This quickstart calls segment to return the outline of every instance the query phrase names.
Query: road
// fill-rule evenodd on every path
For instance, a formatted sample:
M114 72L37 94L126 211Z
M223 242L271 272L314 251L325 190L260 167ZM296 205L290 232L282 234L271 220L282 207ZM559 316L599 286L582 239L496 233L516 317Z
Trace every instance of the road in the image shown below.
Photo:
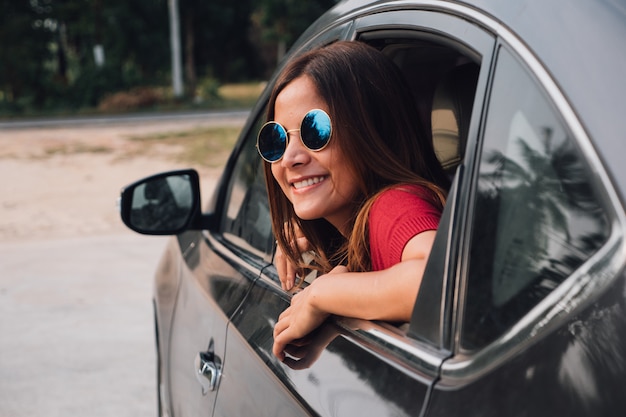
M191 111L172 113L172 112L119 115L52 118L22 119L0 121L0 130L14 129L56 127L85 126L92 126L131 123L135 124L140 123L148 123L156 121L191 121L196 120L209 121L213 120L217 121L225 119L241 119L247 117L249 110L225 110L223 111Z
M189 129L200 123L218 124L224 121L242 125L247 112L142 115L130 117L39 120L0 123L0 137L5 153L0 156L0 303L0 417L152 417L156 415L156 361L152 313L152 294L153 276L160 256L168 238L141 236L124 229L113 206L121 186L146 174L179 167L164 153L147 157L119 158L116 146L125 146L125 136L140 135L144 131ZM93 147L97 140L111 147L111 152L42 152L46 145L81 149L81 142Z
M144 237L130 233L126 235L67 239L0 245L0 417L46 416L51 417L85 416L94 417L152 417L156 415L155 356L151 302L152 278L156 264L167 238Z

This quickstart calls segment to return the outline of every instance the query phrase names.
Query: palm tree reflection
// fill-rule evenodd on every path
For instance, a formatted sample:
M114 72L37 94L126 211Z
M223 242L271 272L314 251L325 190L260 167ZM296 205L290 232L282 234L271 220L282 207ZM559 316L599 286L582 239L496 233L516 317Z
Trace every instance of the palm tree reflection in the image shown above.
M506 152L494 149L488 152L481 168L476 211L478 218L474 232L471 256L469 300L480 300L468 306L468 314L480 323L485 324L474 342L480 344L490 341L526 313L594 253L608 238L608 223L592 187L589 171L579 156L579 152L567 137L563 140L555 140L552 129L547 127L542 129L542 138L531 145L528 140L518 136L509 146Z

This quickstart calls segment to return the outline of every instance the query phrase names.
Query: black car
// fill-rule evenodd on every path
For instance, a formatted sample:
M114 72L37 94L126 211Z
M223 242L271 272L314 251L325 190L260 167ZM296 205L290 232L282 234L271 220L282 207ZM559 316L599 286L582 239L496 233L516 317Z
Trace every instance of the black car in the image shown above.
M271 82L251 114L213 196L201 210L198 175L192 170L160 174L125 187L122 194L122 218L130 228L144 234L174 234L157 269L154 296L158 355L159 411L162 416L536 416L626 416L626 253L624 200L626 196L626 5L622 0L516 1L376 1L352 0L339 3L309 28L291 50L288 60L316 46L342 39L361 40L379 49L396 61L414 91L423 124L431 127L437 155L454 181L410 323L394 324L334 317L314 333L311 347L298 362L282 363L271 354L276 317L289 305L291 295L281 289L272 259L275 250L260 159L255 148L256 133L264 120Z

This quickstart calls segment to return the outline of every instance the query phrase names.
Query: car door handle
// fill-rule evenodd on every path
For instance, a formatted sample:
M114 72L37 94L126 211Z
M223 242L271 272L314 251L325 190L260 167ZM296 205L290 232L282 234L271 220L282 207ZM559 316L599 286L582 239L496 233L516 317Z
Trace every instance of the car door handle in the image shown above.
M219 361L214 360L216 358L214 354L209 352L199 352L196 356L194 363L195 363L196 377L202 388L202 394L205 395L209 392L216 390L221 374L220 365Z

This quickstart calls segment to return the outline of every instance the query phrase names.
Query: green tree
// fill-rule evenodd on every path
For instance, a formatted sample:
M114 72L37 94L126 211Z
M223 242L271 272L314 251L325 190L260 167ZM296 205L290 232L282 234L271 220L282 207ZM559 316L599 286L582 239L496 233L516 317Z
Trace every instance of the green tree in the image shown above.
M73 108L96 105L107 94L140 85L169 85L171 67L167 0L0 0L2 7L0 15L0 111L18 112L33 109ZM260 3L249 0L179 0L186 80L189 96L194 96L196 80L204 78L217 82L228 82L264 78L275 65L275 44L289 45L312 21L334 4L335 0L318 0L307 2L284 0L264 0ZM273 45L269 55L267 45Z
M0 102L16 111L31 107L40 108L59 106L93 106L107 93L141 84L162 82L169 70L167 13L166 0L134 0L129 2L122 0L36 0L22 1L2 0L2 12L0 16L0 89ZM94 52L99 49L104 52L102 62L97 62Z
M53 38L53 22L50 18L51 10L50 1L40 0L22 1L2 0L2 10L0 17L0 106L5 107L10 107L15 110L21 107L41 103L45 97L46 84L50 81L46 67L52 57L51 50L47 47Z
M236 81L255 77L259 72L257 64L258 58L249 37L251 22L250 16L253 8L253 0L214 0L209 2L202 0L179 0L181 20L181 30L184 47L185 72L187 77L192 76L191 70L195 70L198 77L212 76L224 81Z
M71 53L74 70L72 76L70 94L76 104L83 105L96 105L105 94L137 85L162 83L169 68L167 14L167 5L165 0L135 0L131 2L120 0L75 0L70 2L59 3L56 13L62 27L66 28L69 49ZM103 53L101 62L96 61L96 51L99 47Z
M255 14L255 19L260 27L263 39L267 41L275 42L277 46L276 58L279 62L287 50L306 28L325 12L338 2L335 0L313 0L309 1L289 0L262 0L258 5Z

